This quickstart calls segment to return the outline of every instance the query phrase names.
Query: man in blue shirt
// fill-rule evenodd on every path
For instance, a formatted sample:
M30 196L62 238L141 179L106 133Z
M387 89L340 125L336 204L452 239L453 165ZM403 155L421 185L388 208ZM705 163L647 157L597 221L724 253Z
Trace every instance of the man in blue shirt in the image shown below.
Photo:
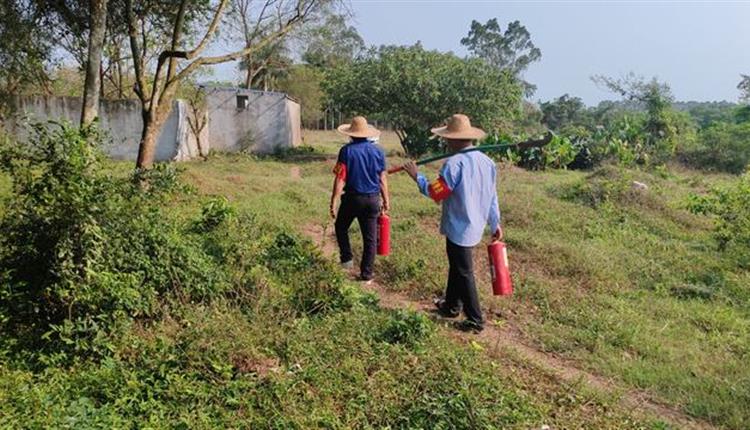
M337 240L340 251L340 260L343 267L348 268L353 267L352 254L348 231L355 217L358 221L363 239L363 248L359 279L369 283L373 278L373 268L377 244L377 218L380 213L388 211L390 207L385 159L385 155L379 147L371 143L369 139L380 135L380 131L369 125L364 117L358 116L353 118L352 123L338 127L338 131L350 137L352 141L340 149L334 171L335 175L330 204L330 216L336 219L335 226ZM341 195L341 204L337 213L335 205Z
M430 183L419 171L414 162L405 163L404 168L417 183L421 193L442 204L440 231L446 238L446 246L449 263L449 273L445 297L436 301L439 313L448 317L457 317L462 307L467 319L458 328L477 332L483 330L483 320L473 273L472 250L481 241L486 224L490 227L494 240L502 239L496 184L496 169L494 161L479 151L464 153L460 151L470 148L475 140L483 138L486 134L482 130L471 126L469 118L461 113L451 116L447 126L433 129L433 133L445 139L451 152L456 153L445 162L437 179Z

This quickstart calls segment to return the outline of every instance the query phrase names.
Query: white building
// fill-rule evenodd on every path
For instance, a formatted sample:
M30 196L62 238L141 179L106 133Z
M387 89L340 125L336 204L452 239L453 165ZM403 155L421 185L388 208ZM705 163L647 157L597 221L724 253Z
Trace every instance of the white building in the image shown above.
M185 100L176 100L169 117L163 126L157 145L156 161L181 161L207 154L209 150L227 152L247 151L257 153L270 153L280 149L297 146L301 143L300 114L300 104L283 93L220 87L200 87L205 94L207 122L200 132L200 151L195 134L189 124L189 117L194 110ZM104 151L115 159L136 160L143 125L140 102L136 100L101 100L99 115L101 126L109 138ZM18 96L13 100L14 120L10 121L9 129L21 139L27 134L22 126L24 119L36 122L50 120L56 121L65 120L77 125L80 117L82 99L75 97L37 96Z

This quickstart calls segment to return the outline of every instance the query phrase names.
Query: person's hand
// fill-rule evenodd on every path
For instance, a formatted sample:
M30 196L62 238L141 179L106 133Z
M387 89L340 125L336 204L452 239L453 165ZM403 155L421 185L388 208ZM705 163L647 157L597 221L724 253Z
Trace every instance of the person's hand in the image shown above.
M502 240L503 236L503 232L502 228L498 226L497 230L493 233L492 238L493 242Z
M334 219L336 218L336 210L334 202L333 204L332 202L329 208L329 213L331 218Z
M382 213L386 214L390 209L390 201L388 200L384 200L381 210Z
M415 180L417 179L418 171L417 164L413 161L409 161L403 165L403 169Z

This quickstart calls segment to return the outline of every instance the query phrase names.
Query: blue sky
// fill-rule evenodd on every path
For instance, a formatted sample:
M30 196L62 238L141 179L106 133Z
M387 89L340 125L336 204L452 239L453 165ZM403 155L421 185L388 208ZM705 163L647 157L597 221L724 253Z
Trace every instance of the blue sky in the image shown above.
M722 100L736 101L738 97L736 86L740 79L739 73L750 74L750 2L657 2L635 1L605 2L583 1L573 2L429 1L352 0L351 5L354 15L353 22L368 45L393 44L412 44L420 40L426 48L466 54L459 40L465 36L473 19L483 22L495 16L504 28L509 21L520 20L531 33L533 42L542 50L542 59L528 68L525 78L539 87L533 99L547 100L565 93L580 96L588 105L616 97L592 83L589 76L599 74L618 77L632 72L649 77L655 76L669 83L677 99L705 101Z

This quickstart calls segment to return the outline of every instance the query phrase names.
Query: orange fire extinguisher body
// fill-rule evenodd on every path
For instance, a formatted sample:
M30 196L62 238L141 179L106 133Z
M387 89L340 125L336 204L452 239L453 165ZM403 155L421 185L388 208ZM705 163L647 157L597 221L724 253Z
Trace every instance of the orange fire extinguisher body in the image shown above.
M505 296L512 294L513 290L512 281L509 269L506 243L497 241L488 246L488 252L492 282L493 294Z
M388 256L390 252L390 217L386 214L381 214L378 219L378 239L377 254L381 256Z

